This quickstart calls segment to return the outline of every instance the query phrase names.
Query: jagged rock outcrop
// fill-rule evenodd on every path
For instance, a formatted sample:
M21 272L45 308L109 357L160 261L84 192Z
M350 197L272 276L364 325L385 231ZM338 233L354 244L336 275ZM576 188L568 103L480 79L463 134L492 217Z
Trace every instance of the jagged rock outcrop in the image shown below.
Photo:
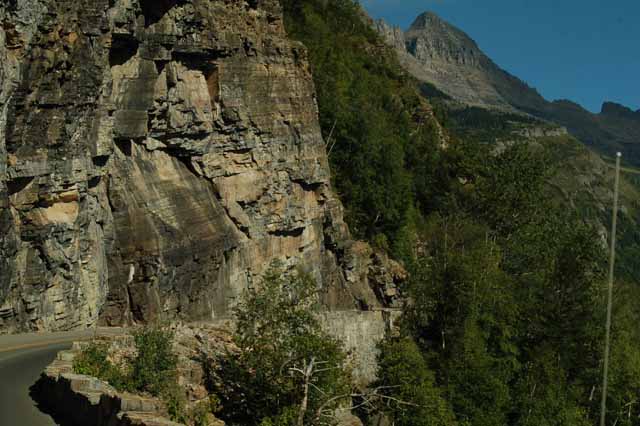
M403 66L418 79L433 84L448 95L459 101L469 105L514 112L519 105L536 106L543 104L544 100L535 90L528 87L525 83L502 70L488 57L480 49L474 40L460 30L446 22L430 11L417 17L409 29L405 33L399 28L390 26L383 21L377 21L375 25L387 44L394 47Z
M91 325L99 321L110 325L152 320L158 317L203 320L226 316L235 297L248 286L277 258L290 268L301 266L317 279L328 309L352 309L364 306L382 306L394 297L392 288L402 273L380 273L379 258L372 253L357 255L342 216L342 206L331 190L328 162L318 120L313 84L303 46L286 39L279 1L171 0L152 2L145 0L12 0L0 8L0 330L62 330ZM347 272L364 263L364 272L354 279ZM376 299L380 287L387 300ZM397 269L385 258L388 271Z
M501 68L486 55L472 38L462 31L431 12L420 14L406 32L396 27L392 27L383 21L372 23L387 44L394 48L403 67L418 80L430 83L455 100L464 104L489 109L528 114L563 125L574 136L601 153L612 156L617 151L622 151L628 161L640 165L640 115L627 108L610 103L605 103L601 114L594 114L572 102L564 100L549 102L524 82Z
M380 35L385 43L389 46L394 48L398 52L406 52L406 41L404 31L399 27L390 25L385 21L381 19L374 21L367 16L365 16L365 20L368 20L369 22L376 30Z

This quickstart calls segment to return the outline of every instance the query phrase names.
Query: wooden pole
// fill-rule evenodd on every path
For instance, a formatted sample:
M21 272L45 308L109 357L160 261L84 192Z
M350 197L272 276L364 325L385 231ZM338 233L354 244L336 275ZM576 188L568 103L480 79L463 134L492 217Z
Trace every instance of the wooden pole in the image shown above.
M606 327L605 336L605 351L604 356L603 379L601 407L600 426L605 426L608 379L609 356L610 348L610 337L612 310L612 300L614 276L616 237L619 190L619 181L621 157L621 153L617 152L616 160L615 185L614 192L613 217L612 222L609 266L607 308Z

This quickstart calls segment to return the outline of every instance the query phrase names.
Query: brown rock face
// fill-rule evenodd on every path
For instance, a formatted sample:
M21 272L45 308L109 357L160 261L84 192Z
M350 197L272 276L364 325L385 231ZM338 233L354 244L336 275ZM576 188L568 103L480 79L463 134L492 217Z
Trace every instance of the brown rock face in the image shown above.
M151 2L144 0L14 0L0 6L0 270L0 331L70 329L102 322L110 325L152 320L157 317L204 320L227 316L234 298L277 259L290 268L301 266L316 278L329 309L347 309L385 304L395 294L391 288L400 273L381 273L378 256L358 261L342 217L342 207L330 188L327 157L318 122L313 85L303 47L286 39L278 1L191 0ZM372 265L356 278L347 276L353 265ZM381 303L374 297L377 293L386 295Z

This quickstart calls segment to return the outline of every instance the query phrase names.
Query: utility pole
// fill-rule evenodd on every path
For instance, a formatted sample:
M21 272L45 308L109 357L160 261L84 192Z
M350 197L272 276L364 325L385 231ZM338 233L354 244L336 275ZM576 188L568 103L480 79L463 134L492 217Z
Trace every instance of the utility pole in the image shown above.
M601 406L600 426L605 426L608 379L609 356L610 348L610 337L612 310L612 301L614 274L616 239L617 217L618 210L619 188L619 182L621 155L618 151L616 158L615 184L614 193L613 216L612 222L609 266L607 308L604 361L602 395Z

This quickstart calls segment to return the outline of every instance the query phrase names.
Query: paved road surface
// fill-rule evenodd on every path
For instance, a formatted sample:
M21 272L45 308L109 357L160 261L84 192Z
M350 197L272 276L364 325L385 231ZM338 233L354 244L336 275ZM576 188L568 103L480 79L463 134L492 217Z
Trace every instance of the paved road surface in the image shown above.
M55 357L58 351L69 348L73 340L87 339L93 335L94 331L82 331L80 332L34 334L0 336L0 426L52 426L56 425L52 418L40 412L29 394L29 389L38 379L42 371ZM101 333L110 331L100 329Z
M38 379L43 369L54 359L57 352L70 347L70 343L60 343L37 348L22 349L0 353L0 426L52 426L56 424L51 417L40 412L29 395L29 389Z

